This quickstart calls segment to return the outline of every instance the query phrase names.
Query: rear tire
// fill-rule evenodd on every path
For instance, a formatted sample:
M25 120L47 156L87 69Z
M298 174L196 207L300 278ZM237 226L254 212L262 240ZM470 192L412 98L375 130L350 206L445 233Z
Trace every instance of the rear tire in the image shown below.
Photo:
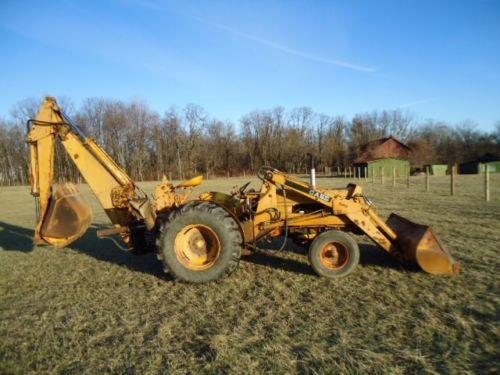
M223 208L211 202L202 202L196 201L183 206L170 214L167 221L161 226L158 241L158 258L162 261L165 272L171 274L175 279L187 282L198 283L210 282L228 275L236 268L240 260L243 241L239 226L235 219Z
M309 260L312 267L317 274L324 277L333 278L338 278L343 277L353 272L359 262L360 255L358 246L355 240L347 233L335 230L330 230L318 235L311 244L309 250Z

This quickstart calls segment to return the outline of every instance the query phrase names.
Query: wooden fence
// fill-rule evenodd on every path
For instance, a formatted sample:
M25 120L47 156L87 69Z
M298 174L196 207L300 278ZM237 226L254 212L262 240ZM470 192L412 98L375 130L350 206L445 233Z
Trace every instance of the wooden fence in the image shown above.
M410 172L408 168L406 168L404 174L400 175L394 166L392 170L391 176L385 176L384 168L381 167L377 172L371 173L369 177L367 167L348 167L343 169L343 173L340 167L338 167L331 169L327 169L332 177L342 177L345 179L354 179L360 181L364 180L365 182L369 180L373 184L378 183L385 186L388 182L394 187L396 187L398 181L403 180L406 188L410 189ZM490 172L486 163L482 172L484 191L483 196L484 200L488 202L491 200L490 187L491 181ZM456 195L460 188L457 184L457 180L459 180L456 166L451 166L451 172L448 176L449 180L449 192L450 196ZM430 192L432 188L432 181L433 177L430 173L428 166L424 172L424 188L425 192ZM336 173L330 172L332 171L336 171ZM390 177L389 181L386 178Z

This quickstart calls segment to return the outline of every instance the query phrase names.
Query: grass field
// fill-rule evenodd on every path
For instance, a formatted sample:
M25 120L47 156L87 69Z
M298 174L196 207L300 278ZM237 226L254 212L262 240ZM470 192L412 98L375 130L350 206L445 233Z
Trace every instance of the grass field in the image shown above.
M423 178L415 177L409 190L402 184L395 188L362 181L363 186L383 217L394 211L415 221L431 225L456 258L462 263L463 273L456 277L439 277L405 269L363 237L357 238L361 245L361 263L354 274L339 280L322 279L314 275L300 249L290 245L285 252L268 251L245 258L230 277L211 284L191 285L174 282L165 274L153 254L137 257L117 250L112 242L95 238L95 229L107 223L106 217L93 198L94 224L85 237L66 248L33 247L34 204L27 187L0 187L0 373L58 372L65 373L99 373L103 371L119 373L263 373L334 373L499 372L499 305L498 284L500 233L500 175L492 177L491 203L483 202L482 176L458 176L456 197L449 197L447 177L436 177L431 180L431 194L423 191ZM246 180L234 178L208 181L197 190L227 190ZM346 185L345 179L318 178L318 184L327 187ZM277 248L282 244L278 241L261 247ZM152 191L155 183L144 183L145 190Z

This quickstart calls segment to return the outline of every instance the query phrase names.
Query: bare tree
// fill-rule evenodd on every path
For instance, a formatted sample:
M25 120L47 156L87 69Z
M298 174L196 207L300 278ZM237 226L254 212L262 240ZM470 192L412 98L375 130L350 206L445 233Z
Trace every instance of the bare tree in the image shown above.
M221 174L249 171L255 172L261 165L269 165L291 172L304 172L307 152L315 155L318 167L347 166L358 156L362 145L375 139L392 135L409 144L413 150L411 161L413 165L420 166L426 163L455 163L476 158L487 152L500 155L500 121L496 125L496 130L489 133L477 130L477 125L471 121L465 121L453 126L443 122L427 120L418 124L410 113L397 110L356 114L350 121L344 117L315 113L310 107L299 107L288 111L281 107L265 110L255 110L243 116L238 127L233 123L212 118L199 105L189 104L180 113L173 107L160 116L145 103L137 100L125 102L111 99L87 98L77 110L68 97L59 100L61 107L82 126L88 135L96 139L117 163L124 167L134 180L160 179L163 174L184 178L196 173ZM15 103L9 119L0 119L0 185L28 184L29 154L26 142L26 121L36 115L41 99L29 98ZM57 144L56 170L58 178L64 180L76 180L80 174L61 147Z

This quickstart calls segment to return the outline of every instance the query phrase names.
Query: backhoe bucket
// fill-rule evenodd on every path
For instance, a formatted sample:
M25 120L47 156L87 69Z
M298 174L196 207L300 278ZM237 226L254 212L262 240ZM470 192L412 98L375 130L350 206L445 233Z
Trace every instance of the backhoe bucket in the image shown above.
M92 219L92 212L90 206L83 197L76 185L69 183L54 185L51 199L40 229L40 236L47 242L56 247L63 247L73 242L84 234L88 228Z
M392 213L387 221L387 225L397 234L396 242L399 249L402 253L403 260L409 263L416 264L425 271L431 274L441 275L446 274L455 275L460 272L460 264L454 260L451 255L440 242L438 238L432 230L427 226L414 223L394 213Z

